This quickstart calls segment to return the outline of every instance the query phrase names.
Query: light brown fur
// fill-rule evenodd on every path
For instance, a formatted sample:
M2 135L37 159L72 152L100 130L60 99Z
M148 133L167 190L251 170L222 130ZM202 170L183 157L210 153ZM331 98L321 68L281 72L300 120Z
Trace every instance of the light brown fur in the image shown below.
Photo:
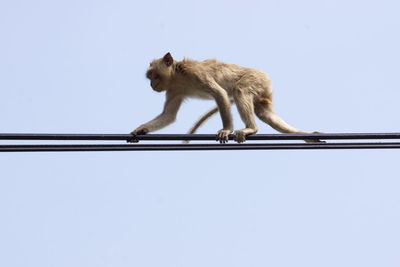
M189 97L215 100L218 108L210 111L205 115L199 126L209 117L219 111L222 119L223 128L217 132L217 139L222 143L227 142L228 136L233 130L232 118L230 110L230 101L234 101L237 106L240 115L246 127L234 132L234 140L240 143L245 141L246 135L256 133L257 129L254 119L254 113L262 120L278 131L285 133L307 133L289 125L273 112L272 103L272 93L271 82L265 73L258 70L220 62L213 60L197 61L186 59L182 61L175 61L168 52L164 57L153 61L147 71L146 76L150 80L152 89L158 92L166 91L166 99L163 112L154 119L142 125L133 131L132 135L144 134L160 129L175 121L176 115L183 100Z

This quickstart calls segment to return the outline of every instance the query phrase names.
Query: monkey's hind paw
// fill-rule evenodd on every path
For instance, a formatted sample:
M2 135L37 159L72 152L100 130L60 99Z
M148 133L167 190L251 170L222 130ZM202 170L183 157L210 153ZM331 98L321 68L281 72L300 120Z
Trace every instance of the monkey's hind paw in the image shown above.
M326 141L322 141L318 139L306 139L305 142L310 143L326 143ZM324 132L315 131L311 133L315 134L321 134Z
M318 139L305 139L304 141L307 143L320 143L318 144L326 143L326 141L322 141Z
M237 143L242 143L246 141L246 133L245 135L244 131L240 130L236 130L233 135L234 135L233 138Z
M216 141L219 141L221 143L227 143L229 138L229 134L231 133L231 130L227 130L221 129L223 130L218 131L216 135Z

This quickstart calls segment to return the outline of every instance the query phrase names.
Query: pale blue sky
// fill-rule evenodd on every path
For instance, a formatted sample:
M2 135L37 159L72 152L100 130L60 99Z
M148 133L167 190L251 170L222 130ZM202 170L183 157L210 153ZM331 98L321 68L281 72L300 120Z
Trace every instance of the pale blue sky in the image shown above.
M0 153L0 266L14 267L115 266L167 267L184 266L204 267L237 266L400 266L400 178L398 166L400 151L394 150L337 151L119 152L55 153ZM200 60L211 58L263 70L272 78L275 95L275 109L286 121L298 128L328 132L395 132L400 130L399 102L400 36L400 1L128 1L4 1L0 3L0 122L0 132L95 133L127 133L159 113L164 100L163 95L152 91L144 75L149 62L169 51L179 61L185 56ZM203 112L215 104L211 101L190 100L186 102L178 115L177 122L158 133L184 133ZM201 129L200 133L215 133L222 125L216 116ZM275 133L270 127L257 120L260 133ZM236 129L243 126L236 112L233 108Z

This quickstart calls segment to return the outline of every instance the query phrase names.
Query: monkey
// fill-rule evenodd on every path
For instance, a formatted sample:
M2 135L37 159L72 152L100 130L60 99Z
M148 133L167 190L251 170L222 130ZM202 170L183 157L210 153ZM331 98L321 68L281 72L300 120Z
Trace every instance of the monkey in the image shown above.
M233 139L238 143L242 143L246 140L246 136L257 132L258 128L255 122L254 114L261 120L276 130L282 133L310 133L293 127L282 119L273 111L271 82L267 74L259 70L221 62L215 59L198 61L185 58L181 61L175 61L169 51L161 58L153 60L146 72L146 76L150 81L150 85L155 92L165 92L166 98L162 113L152 120L140 126L130 133L134 136L130 141L136 142L135 136L149 133L161 129L174 122L182 102L187 98L211 99L216 101L217 107L209 111L194 127L194 132L205 120L219 111L223 128L216 133L216 140L222 143L228 142L229 134L233 133ZM230 103L235 103L241 118L245 125L245 128L233 131L233 126Z

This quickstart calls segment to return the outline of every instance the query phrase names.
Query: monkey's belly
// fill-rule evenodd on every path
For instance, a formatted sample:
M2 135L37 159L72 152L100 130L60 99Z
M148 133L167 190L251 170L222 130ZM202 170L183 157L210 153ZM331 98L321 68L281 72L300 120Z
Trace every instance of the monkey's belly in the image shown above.
M190 93L192 94L189 94L189 97L195 98L209 100L214 98L209 94L205 92L199 90L198 92L197 90Z

